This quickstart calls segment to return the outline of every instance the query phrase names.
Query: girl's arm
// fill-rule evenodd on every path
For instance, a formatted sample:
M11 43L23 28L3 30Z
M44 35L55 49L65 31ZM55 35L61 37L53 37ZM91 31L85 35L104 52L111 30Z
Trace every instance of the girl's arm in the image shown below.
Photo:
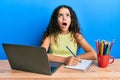
M82 47L85 52L85 54L82 54L78 56L79 58L84 59L91 59L96 60L97 58L97 53L95 51L88 43L83 37L81 34L77 33L76 32L75 38L77 42L81 47L81 49Z

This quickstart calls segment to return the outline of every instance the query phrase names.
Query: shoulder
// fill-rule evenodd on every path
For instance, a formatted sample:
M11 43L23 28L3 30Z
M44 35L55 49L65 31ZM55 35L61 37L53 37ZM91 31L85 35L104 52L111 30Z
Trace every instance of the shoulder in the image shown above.
M81 38L83 38L82 34L78 33L76 33L75 36L76 39Z
M53 36L55 35L49 35L48 38L47 36L45 40L48 42L49 42L53 41L55 37Z
M76 41L79 42L83 39L84 39L82 35L83 34L77 33L76 32L75 37Z
M50 42L51 38L50 40L51 36L47 36L44 40L44 42Z

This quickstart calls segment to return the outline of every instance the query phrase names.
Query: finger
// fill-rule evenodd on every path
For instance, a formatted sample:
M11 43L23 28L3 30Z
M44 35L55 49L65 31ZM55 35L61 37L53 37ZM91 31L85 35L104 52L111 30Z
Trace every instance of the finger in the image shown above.
M80 56L78 56L76 57L79 62L81 62L83 59L80 58Z
M79 58L74 58L74 60L78 61L78 62L82 60Z
M78 62L79 61L71 60L73 61L69 61L68 65L72 65L72 66L77 64Z
M80 62L79 58L73 57L71 57L68 63L68 65L74 65L78 64L79 60Z
M73 60L72 65L77 65L79 63L75 61L74 62Z

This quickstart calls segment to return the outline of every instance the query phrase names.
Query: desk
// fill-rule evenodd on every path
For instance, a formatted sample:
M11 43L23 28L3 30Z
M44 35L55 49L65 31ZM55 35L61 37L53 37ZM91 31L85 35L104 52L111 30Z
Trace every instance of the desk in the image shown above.
M120 80L120 59L115 59L115 61L112 65L111 63L107 68L99 68L96 64L96 63L93 64L87 72L83 72L78 70L67 69L63 67L65 66L63 64L56 72L49 76L50 75L46 75L34 73L26 72L22 71L14 70L11 69L7 60L0 60L0 80Z

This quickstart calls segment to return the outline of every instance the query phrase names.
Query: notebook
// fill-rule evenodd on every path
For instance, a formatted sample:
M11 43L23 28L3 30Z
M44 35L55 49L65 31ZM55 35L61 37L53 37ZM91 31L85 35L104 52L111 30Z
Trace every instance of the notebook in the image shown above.
M75 69L79 70L86 71L89 69L93 62L93 60L82 60L82 61L78 63L78 64L74 66L66 65L65 68Z
M4 49L10 65L12 69L26 71L36 73L51 75L53 73L61 66L61 63L53 62L49 62L48 59L47 54L45 48L41 47L29 46L23 45L13 44L9 44L5 43L3 44L2 44Z

